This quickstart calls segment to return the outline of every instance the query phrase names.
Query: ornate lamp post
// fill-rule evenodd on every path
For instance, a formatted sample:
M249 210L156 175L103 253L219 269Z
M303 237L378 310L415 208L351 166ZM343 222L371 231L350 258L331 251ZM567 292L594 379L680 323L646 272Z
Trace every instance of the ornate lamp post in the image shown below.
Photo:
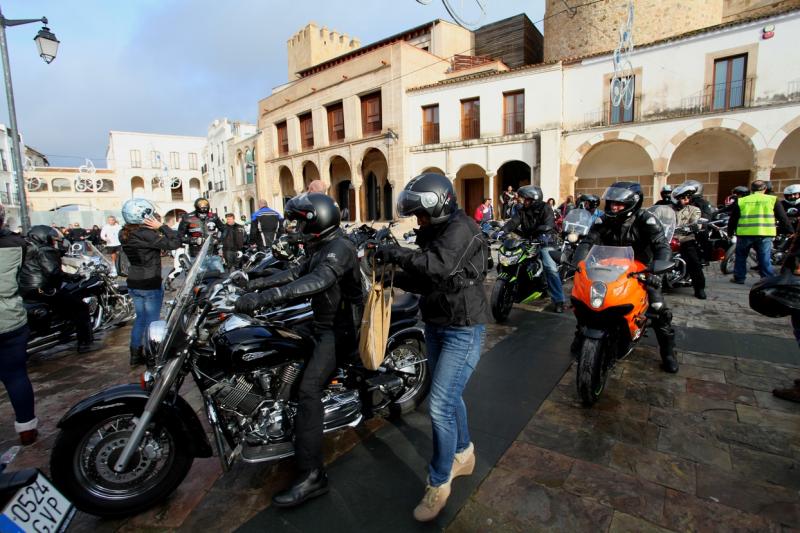
M57 53L59 42L53 33L46 26L48 22L46 16L39 19L6 19L0 10L0 51L2 55L3 70L10 122L13 151L13 162L19 198L21 223L24 233L30 228L30 220L28 212L21 151L19 142L20 138L17 123L6 36L6 28L25 24L41 22L45 25L34 38L41 58L48 64L54 60Z

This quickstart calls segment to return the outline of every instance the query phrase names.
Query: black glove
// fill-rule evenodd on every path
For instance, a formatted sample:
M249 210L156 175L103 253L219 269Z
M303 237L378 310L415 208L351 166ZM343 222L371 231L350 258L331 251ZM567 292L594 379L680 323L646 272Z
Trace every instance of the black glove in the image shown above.
M240 288L246 288L249 282L248 277L244 272L240 271L232 272L229 278L234 285Z
M380 245L375 253L375 258L378 263L397 264L401 259L407 255L410 251L405 249L398 245L392 244Z
M656 289L661 289L662 285L662 279L660 275L651 274L647 274L645 278L645 284L649 287Z
M252 315L257 309L272 306L282 300L282 295L279 288L272 288L259 293L249 293L242 296L236 301L235 308L236 312Z

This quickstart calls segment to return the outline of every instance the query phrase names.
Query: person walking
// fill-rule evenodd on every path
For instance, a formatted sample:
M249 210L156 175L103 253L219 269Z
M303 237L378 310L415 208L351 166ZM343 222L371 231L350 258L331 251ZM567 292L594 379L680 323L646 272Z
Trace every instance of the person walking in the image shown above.
M412 513L417 521L434 520L445 506L451 492L451 482L456 477L472 474L475 463L475 447L471 441L463 392L479 361L485 333L485 325L489 320L489 307L482 283L488 268L488 247L485 239L476 226L458 206L451 180L441 174L425 173L412 179L398 197L397 212L402 217L416 216L418 226L416 243L418 251L392 244L381 246L376 253L376 260L401 266L402 271L396 274L395 285L406 291L421 294L420 308L425 328L427 357L432 374L432 380L429 399L433 439L433 455L430 462L424 496Z
M751 185L751 194L740 198L732 206L728 227L729 234L737 236L735 254L734 275L730 282L740 284L744 284L747 272L747 258L752 247L756 251L761 278L773 275L771 260L772 241L776 234L776 222L791 228L791 224L781 204L775 196L766 194L767 184L762 180L756 180Z
M159 320L163 297L163 291L161 273L161 250L174 250L181 247L181 241L177 233L155 218L156 208L148 199L134 198L123 203L122 212L125 225L120 233L121 246L130 263L128 274L127 283L134 305L136 316L131 333L130 346L130 365L134 366L144 362L142 350L145 335L151 322Z
M119 239L119 233L122 227L114 216L109 216L107 219L107 224L103 226L100 232L100 237L105 243L105 252L111 256L112 268L112 275L116 275L119 253L121 245Z
M241 225L237 224L233 213L227 213L225 216L225 225L222 231L222 237L221 237L223 257L227 268L232 270L236 264L237 254L244 247L245 241L245 237L244 230Z
M5 207L0 203L0 379L7 391L15 416L15 429L22 445L29 445L36 441L38 434L38 420L35 415L33 388L27 373L27 344L29 333L26 311L19 291L18 278L25 256L26 242L21 236L11 232L5 225Z

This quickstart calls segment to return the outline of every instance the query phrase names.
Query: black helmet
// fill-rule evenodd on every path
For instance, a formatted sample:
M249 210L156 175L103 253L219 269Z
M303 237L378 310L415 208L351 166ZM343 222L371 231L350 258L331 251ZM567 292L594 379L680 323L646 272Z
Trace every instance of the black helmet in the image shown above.
M446 221L457 208L456 197L451 180L442 174L434 173L424 173L412 179L400 193L396 204L398 215L406 217L426 212L430 217L432 224L438 224Z
M289 200L284 208L285 226L288 234L297 236L302 242L311 242L319 239L335 231L341 223L341 212L335 201L324 193L304 193Z
M750 192L747 186L737 186L732 189L731 194L736 196L739 197L747 196Z
M31 227L27 234L28 240L32 243L38 245L54 246L55 242L63 239L60 233L52 227L44 225L38 225Z
M528 199L532 200L534 205L540 204L544 202L543 195L541 188L537 186L533 185L526 185L518 189L518 194L523 200Z
M199 213L206 214L210 211L210 204L208 200L204 198L199 198L195 200L194 205L195 211Z
M603 198L605 202L604 215L609 221L626 219L639 209L643 202L643 195L640 183L635 182L616 182L609 187L604 193ZM610 202L621 203L625 205L624 209L615 213L610 208Z
M578 206L590 211L592 211L599 207L600 203L600 199L598 196L591 194L584 194L579 197L578 202Z
M667 184L661 189L660 194L662 200L671 200L672 198L672 194L673 188L671 185Z
M789 271L781 275L765 278L753 285L749 294L749 303L751 308L761 314L772 317L780 317L789 315L800 310L800 277L794 275Z

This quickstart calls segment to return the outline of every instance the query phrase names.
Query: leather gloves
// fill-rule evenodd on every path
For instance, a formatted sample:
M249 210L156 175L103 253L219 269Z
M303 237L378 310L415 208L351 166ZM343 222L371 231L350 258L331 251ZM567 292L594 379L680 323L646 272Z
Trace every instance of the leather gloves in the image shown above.
M282 293L280 288L271 288L259 293L249 293L242 296L236 301L235 308L236 312L252 315L257 309L265 307L270 307L282 301Z
M375 260L380 263L393 264L398 264L401 260L409 255L413 252L395 244L380 245L375 253Z
M647 274L645 280L645 284L650 287L656 289L660 289L662 286L662 279L660 275L651 274Z

